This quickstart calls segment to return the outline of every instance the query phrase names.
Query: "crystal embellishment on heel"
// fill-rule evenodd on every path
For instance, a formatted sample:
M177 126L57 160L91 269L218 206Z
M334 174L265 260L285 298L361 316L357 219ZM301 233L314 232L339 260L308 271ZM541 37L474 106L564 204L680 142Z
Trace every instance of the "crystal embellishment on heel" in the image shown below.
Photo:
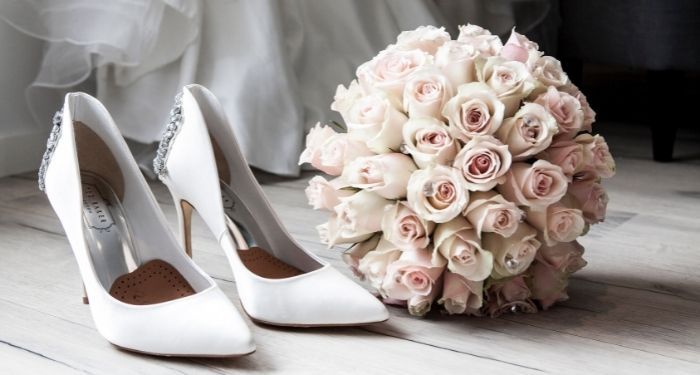
M57 144L60 137L60 133L62 120L62 109L55 112L52 120L53 126L50 133L48 138L45 152L43 156L42 160L38 174L38 185L40 190L43 191L45 190L45 176L48 165L53 154L55 150Z
M156 156L153 162L153 169L157 176L158 176L162 181L167 172L165 165L172 142L176 135L183 121L182 106L182 94L180 91L175 97L173 106L170 112L169 121L164 132L158 148Z

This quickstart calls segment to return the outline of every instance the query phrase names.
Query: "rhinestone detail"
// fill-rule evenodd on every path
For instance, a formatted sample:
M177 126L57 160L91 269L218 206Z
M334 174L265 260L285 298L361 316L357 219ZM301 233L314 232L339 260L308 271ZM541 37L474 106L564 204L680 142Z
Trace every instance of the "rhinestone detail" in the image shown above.
M182 93L180 92L175 97L173 106L170 112L169 120L159 144L157 152L153 162L153 167L154 171L160 180L163 180L167 172L166 164L171 145L181 126L183 121L182 106Z
M47 141L46 148L41 163L38 174L38 186L41 191L45 191L45 178L47 169L60 137L62 118L63 114L62 109L55 112L52 121L53 125Z

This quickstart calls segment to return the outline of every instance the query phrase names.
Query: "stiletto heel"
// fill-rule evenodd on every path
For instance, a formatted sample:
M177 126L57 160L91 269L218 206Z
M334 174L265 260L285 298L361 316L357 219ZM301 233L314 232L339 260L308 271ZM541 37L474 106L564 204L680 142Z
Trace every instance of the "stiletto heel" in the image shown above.
M39 186L46 194L64 229L76 259L83 283L83 303L89 305L97 330L109 341L118 347L148 354L172 356L239 356L255 351L250 331L241 316L213 280L187 257L169 229L168 225L126 144L109 114L97 99L82 93L69 93L66 97L62 111L57 112L39 173ZM189 212L181 220L189 226Z
M194 208L187 201L175 199L176 203L178 220L180 231L181 240L183 244L186 254L191 258L193 257L192 246L191 221Z
M160 145L153 169L169 189L177 204L186 201L186 206L179 207L183 231L181 238L187 248L191 247L190 221L184 217L186 211L196 210L223 249L233 271L239 296L245 312L255 321L282 326L323 326L367 324L387 320L388 313L384 305L363 288L346 277L312 253L301 247L284 228L269 204L240 150L231 127L214 95L202 86L189 85L177 96L169 124Z

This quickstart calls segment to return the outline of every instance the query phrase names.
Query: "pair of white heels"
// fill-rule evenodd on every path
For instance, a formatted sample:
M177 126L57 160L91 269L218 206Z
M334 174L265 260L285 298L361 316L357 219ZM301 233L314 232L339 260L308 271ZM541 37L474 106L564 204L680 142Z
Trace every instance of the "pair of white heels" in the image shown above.
M107 110L98 100L84 93L69 93L62 110L57 113L39 174L39 186L46 193L64 228L76 258L97 329L108 341L121 348L152 354L178 356L237 356L254 352L255 346L250 330L239 313L213 280L190 259L174 237L155 199ZM216 97L201 85L188 85L178 96L153 166L174 197L185 251L191 255L191 213L196 210L219 242L231 265L243 309L254 321L281 326L322 326L367 324L388 319L388 312L380 301L326 263L297 244L284 228L267 201L239 149L232 130Z

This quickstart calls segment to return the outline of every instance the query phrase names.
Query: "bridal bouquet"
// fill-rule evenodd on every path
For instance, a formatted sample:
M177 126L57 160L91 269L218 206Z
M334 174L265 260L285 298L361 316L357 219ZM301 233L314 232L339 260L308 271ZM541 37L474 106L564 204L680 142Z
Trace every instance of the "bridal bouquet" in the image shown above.
M339 133L331 127L316 125L308 135L300 160L335 178L313 177L305 191L313 208L331 211L329 221L317 227L322 241L329 245L354 244L343 256L354 272L377 290L386 303L406 305L411 315L424 315L436 303L449 313L496 316L507 311L535 312L567 298L566 290L569 276L586 265L583 247L575 240L604 218L608 199L600 180L614 175L615 164L604 138L591 132L596 115L579 89L570 82L557 59L543 54L535 43L513 31L505 45L487 30L474 25L462 26L456 41L442 28L428 26L401 33L393 44L357 69L357 78L346 87L339 85L331 108L341 114L348 131Z

